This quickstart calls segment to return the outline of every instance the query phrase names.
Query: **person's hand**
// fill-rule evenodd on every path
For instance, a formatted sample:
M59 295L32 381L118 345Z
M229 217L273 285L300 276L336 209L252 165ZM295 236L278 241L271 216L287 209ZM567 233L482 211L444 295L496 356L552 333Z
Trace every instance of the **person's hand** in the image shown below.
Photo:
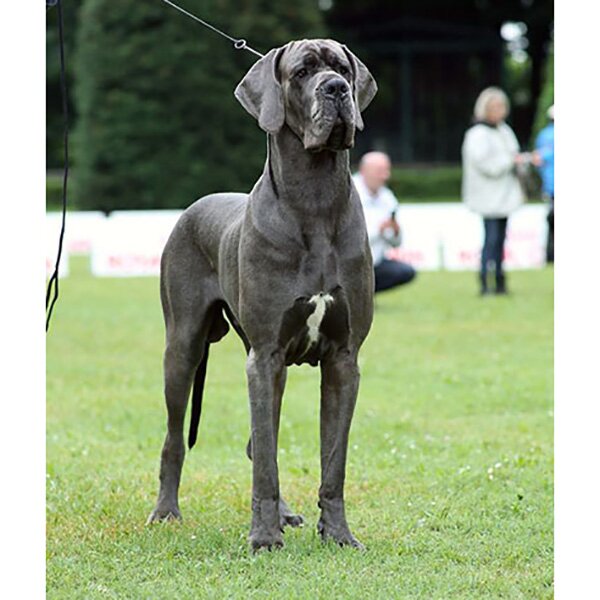
M531 160L533 165L537 167L543 166L542 165L544 161L543 160L543 159L538 151L534 151L531 156Z
M515 155L514 161L516 165L523 165L530 161L531 157L529 153L520 153Z
M385 220L380 226L379 230L382 234L385 230L390 228L393 229L395 235L398 235L400 230L399 226L396 220L391 218Z

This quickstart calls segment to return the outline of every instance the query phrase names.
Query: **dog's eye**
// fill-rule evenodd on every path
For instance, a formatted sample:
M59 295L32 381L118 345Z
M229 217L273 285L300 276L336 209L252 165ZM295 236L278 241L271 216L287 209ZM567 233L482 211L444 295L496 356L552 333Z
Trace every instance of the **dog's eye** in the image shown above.
M300 79L306 76L308 73L307 69L303 68L296 72L295 77L299 78Z
M349 69L346 67L342 65L341 67L340 65L339 71L341 75L345 76L349 74Z

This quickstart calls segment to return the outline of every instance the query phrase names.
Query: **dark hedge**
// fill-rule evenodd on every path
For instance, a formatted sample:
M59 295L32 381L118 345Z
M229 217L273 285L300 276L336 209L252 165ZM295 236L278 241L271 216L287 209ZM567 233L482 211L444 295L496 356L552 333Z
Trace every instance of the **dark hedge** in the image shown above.
M74 202L79 208L105 210L186 207L202 195L217 191L248 191L259 175L265 158L266 138L254 121L234 98L233 90L257 57L247 52L234 50L230 42L203 27L161 2L141 2L137 0L85 0L80 13L75 66L76 80L75 97L79 117L74 137ZM235 37L244 37L252 47L263 53L294 38L323 37L324 31L320 12L315 0L297 0L293 3L274 3L257 0L206 0L196 7L182 2L183 6Z

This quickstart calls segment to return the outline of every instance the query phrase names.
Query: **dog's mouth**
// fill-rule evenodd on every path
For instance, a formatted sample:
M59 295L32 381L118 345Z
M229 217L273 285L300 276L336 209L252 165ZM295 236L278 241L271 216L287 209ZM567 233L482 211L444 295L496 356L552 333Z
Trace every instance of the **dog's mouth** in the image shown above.
M337 107L332 110L324 117L316 123L316 127L312 128L305 132L304 139L304 145L306 150L313 152L318 152L323 150L342 151L353 147L355 127L352 112L343 106L338 109Z
M351 147L346 145L346 136L348 128L347 124L338 116L325 145L328 148L334 150L342 150Z

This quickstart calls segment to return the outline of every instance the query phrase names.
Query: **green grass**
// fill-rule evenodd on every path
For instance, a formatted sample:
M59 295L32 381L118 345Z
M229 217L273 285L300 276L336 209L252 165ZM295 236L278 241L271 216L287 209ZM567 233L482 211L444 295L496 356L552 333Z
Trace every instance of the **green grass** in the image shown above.
M553 274L551 270L509 273L512 297L477 298L474 273L422 273L408 287L377 296L374 326L361 354L362 383L351 435L346 488L347 516L354 533L369 549L364 553L321 543L316 533L318 474L318 369L290 368L282 418L280 472L283 495L308 521L303 529L286 531L284 550L252 556L246 543L250 520L251 466L244 453L249 420L242 344L232 333L212 348L198 444L185 460L180 498L184 522L143 526L157 493L159 455L165 431L161 368L163 331L157 279L93 279L87 272L87 264L82 259L72 262L72 275L64 281L47 340L47 598L176 598L307 598L532 599L553 597Z

